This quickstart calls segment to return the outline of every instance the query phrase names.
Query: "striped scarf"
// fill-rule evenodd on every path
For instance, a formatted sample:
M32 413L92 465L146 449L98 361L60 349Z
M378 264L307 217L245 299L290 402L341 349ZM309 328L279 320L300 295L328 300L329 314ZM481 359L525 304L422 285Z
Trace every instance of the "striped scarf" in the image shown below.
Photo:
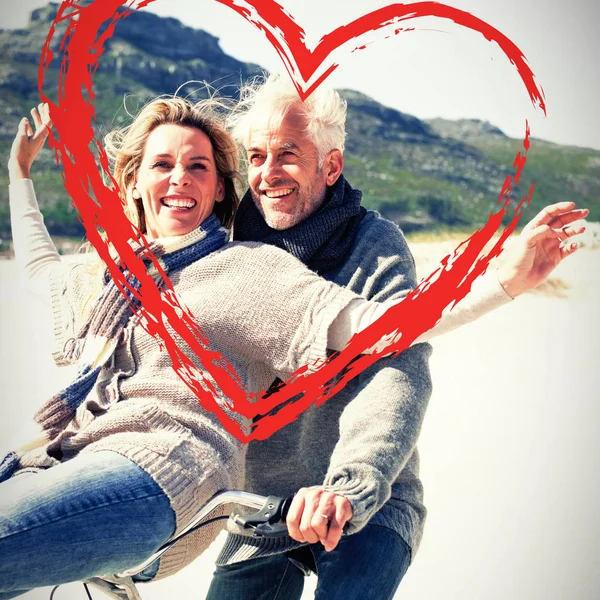
M105 273L105 285L102 292L76 337L70 340L64 356L69 360L79 360L80 368L74 381L47 401L35 416L35 420L42 428L48 440L55 438L75 416L76 411L93 389L103 367L111 358L130 319L140 306L141 301L134 291L139 289L139 281L125 269L121 269L130 287L125 294L109 275ZM186 235L155 240L149 243L150 250L167 276L180 270L224 246L228 240L229 231L222 227L217 217L211 215L195 230ZM9 478L18 467L18 453L10 452L0 464L0 481ZM162 292L164 284L162 276L149 259L144 259L147 268ZM148 253L146 247L139 245L134 248L137 256Z

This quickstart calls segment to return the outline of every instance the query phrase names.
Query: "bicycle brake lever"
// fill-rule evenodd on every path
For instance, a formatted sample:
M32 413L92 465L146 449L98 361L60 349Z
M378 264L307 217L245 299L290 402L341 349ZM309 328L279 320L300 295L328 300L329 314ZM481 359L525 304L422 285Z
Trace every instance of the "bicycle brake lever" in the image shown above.
M288 534L288 530L286 524L272 524L267 523L256 526L253 532L253 537L280 537L284 536Z
M252 529L254 537L279 537L287 534L287 526L281 522L285 520L292 498L282 498L274 496L269 496L260 510L252 514L244 516L236 515L233 518L234 522L246 529Z

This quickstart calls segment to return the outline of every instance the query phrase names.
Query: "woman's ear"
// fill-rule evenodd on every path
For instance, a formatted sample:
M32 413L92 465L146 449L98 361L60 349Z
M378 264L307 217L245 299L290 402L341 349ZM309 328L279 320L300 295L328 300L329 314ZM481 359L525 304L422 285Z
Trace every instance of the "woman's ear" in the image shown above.
M220 202L224 200L225 190L224 182L222 177L218 178L216 194L215 198L215 202Z
M135 200L139 200L141 199L141 195L136 186L134 185L133 189L132 190L132 198Z

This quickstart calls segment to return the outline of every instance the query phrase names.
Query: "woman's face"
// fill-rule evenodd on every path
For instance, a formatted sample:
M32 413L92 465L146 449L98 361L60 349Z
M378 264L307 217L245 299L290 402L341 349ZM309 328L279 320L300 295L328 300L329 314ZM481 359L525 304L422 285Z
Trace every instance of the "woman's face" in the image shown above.
M164 124L155 128L148 136L134 191L134 197L141 197L145 213L146 234L149 239L185 235L198 227L213 211L214 203L223 201L224 191L222 178L218 175L214 159L212 145L207 135L199 129L173 124Z

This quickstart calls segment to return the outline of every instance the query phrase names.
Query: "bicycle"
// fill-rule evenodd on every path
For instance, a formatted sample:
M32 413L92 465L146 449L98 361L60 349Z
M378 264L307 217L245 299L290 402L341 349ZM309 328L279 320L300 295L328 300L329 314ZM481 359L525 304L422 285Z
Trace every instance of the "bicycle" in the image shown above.
M96 587L114 600L142 600L136 586L135 577L143 572L149 566L157 560L179 540L201 527L220 519L232 518L237 525L252 532L253 537L279 537L287 534L287 528L284 521L292 499L273 496L264 496L241 491L224 491L216 494L201 508L189 524L178 534L170 539L151 556L142 563L121 573L100 576L91 578L82 582L89 600L93 600L88 586ZM259 509L255 512L244 516L237 514L225 515L210 519L210 514L218 508L228 504L235 504L250 508ZM50 600L53 600L54 594L59 586L57 586L51 591Z

